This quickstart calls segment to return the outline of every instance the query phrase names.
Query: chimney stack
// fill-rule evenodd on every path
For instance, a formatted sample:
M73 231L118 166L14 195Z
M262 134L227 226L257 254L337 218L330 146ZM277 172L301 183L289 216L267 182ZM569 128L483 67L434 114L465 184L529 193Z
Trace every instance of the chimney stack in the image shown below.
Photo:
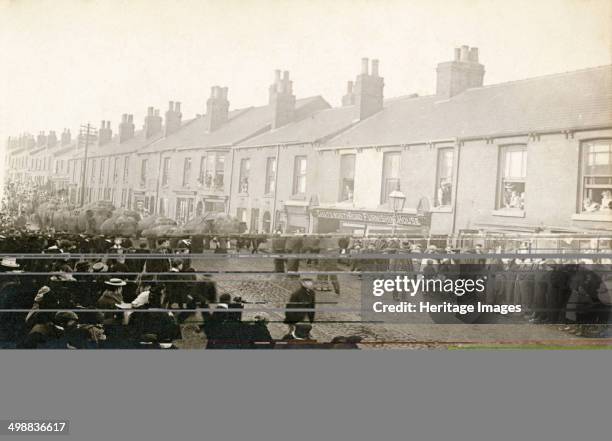
M347 90L346 94L342 97L342 106L348 106L353 105L355 104L354 85L353 81L348 81L347 86Z
M152 107L148 107L147 114L145 117L144 128L145 138L149 138L161 132L162 128L162 119L159 115L159 110Z
M164 136L167 136L177 131L181 126L182 113L181 112L181 103L179 102L169 101L169 107L165 114L165 131Z
M119 125L119 142L122 143L131 139L134 137L135 127L133 121L133 114L123 114L121 123Z
M106 121L102 120L101 122L101 126L98 132L98 145L101 146L110 142L112 138L112 130L110 126L110 121Z
M41 131L37 137L36 140L36 146L39 147L45 146L47 143L47 138L44 131Z
M464 45L459 48L454 48L454 61L439 63L437 69L437 78L436 93L438 97L446 99L450 98L470 88L478 87L482 88L485 70L483 65L479 63L478 48Z
M211 94L206 104L207 130L211 132L217 129L228 120L229 110L229 102L227 98L228 91L228 87L213 86L211 89Z
M47 143L48 147L52 148L56 146L58 141L57 136L55 131L50 131L47 139Z
M369 70L369 58L362 58L361 74L357 76L357 80L353 89L354 103L358 106L359 112L359 119L362 120L382 110L383 106L383 97L384 79L379 76L379 62L376 58L371 61L371 70Z
M272 128L274 129L285 125L294 120L295 112L295 105L296 99L292 89L292 82L290 79L288 71L284 71L281 78L281 70L275 70L275 81L269 88L269 103L272 107L273 113Z
M62 133L61 136L61 145L64 146L70 144L71 140L71 135L70 130L65 128Z

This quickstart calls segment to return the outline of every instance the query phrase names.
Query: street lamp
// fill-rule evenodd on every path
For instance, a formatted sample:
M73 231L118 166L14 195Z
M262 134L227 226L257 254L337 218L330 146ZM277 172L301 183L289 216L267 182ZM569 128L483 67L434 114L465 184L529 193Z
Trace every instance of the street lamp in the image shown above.
M390 199L394 215L393 220L393 226L392 233L394 236L396 232L397 222L397 214L403 210L406 198L405 194L398 190L393 190L389 195L389 199Z

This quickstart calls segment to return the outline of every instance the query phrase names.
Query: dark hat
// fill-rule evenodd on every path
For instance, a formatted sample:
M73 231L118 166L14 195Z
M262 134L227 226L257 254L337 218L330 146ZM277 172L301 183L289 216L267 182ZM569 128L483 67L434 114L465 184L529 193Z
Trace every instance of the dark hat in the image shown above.
M54 319L55 323L56 323L61 326L65 326L69 321L77 321L78 323L79 318L77 314L75 312L71 311L61 311L56 313Z
M90 262L86 261L80 261L82 262L77 262L75 266L75 272L89 272L91 268Z

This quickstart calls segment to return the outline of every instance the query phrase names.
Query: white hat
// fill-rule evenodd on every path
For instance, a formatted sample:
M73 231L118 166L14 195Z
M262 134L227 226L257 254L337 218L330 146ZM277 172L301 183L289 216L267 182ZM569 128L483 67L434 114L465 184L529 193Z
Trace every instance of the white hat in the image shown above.
M0 263L0 265L9 268L19 268L20 266L17 262L15 257L3 257Z
M120 286L124 286L127 284L124 280L117 278L112 278L108 281L103 282L108 285L119 287Z

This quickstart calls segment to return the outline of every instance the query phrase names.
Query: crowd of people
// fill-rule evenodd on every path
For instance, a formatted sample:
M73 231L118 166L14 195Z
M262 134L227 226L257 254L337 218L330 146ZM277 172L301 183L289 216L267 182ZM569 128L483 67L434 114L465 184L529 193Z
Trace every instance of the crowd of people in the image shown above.
M12 199L5 200L0 218L0 302L0 346L19 348L172 348L181 337L181 324L194 314L198 313L207 348L337 347L355 349L360 338L340 336L327 343L316 342L310 334L315 320L316 292L331 291L341 296L339 273L353 273L360 278L370 274L412 274L416 277L455 278L459 267L487 277L487 289L481 297L459 301L481 301L491 304L522 305L521 317L525 322L556 324L564 331L580 336L607 336L612 301L606 287L606 274L612 267L609 255L586 254L579 260L559 260L543 259L529 252L527 246L487 249L480 244L469 247L436 246L424 238L378 237L352 237L348 235L313 235L298 231L287 235L279 231L272 234L198 235L158 238L122 237L91 232L81 234L26 228L22 218L44 192L34 195L25 188L10 188ZM242 253L271 255L274 273L288 279L300 279L299 287L291 294L285 307L286 336L276 342L271 336L266 313L257 314L253 320L243 320L244 302L241 297L217 292L217 286L211 275L198 273L192 266L192 255L203 253ZM304 271L317 273L314 279L302 276ZM21 195L22 203L14 203Z
M289 300L285 322L289 330L281 340L275 341L269 332L266 314L257 314L253 320L243 320L244 302L241 297L217 292L217 286L210 274L197 273L191 264L193 238L161 238L155 241L155 248L150 247L151 240L111 236L19 230L13 227L0 236L0 255L4 256L0 262L0 344L6 348L174 348L176 341L181 339L181 324L196 313L208 348L357 348L358 338L339 336L328 343L315 341L310 334L314 320L314 291L311 280L304 279ZM213 245L218 238L206 237L207 244L195 237L196 246L216 251ZM289 312L293 309L312 308L310 313Z

